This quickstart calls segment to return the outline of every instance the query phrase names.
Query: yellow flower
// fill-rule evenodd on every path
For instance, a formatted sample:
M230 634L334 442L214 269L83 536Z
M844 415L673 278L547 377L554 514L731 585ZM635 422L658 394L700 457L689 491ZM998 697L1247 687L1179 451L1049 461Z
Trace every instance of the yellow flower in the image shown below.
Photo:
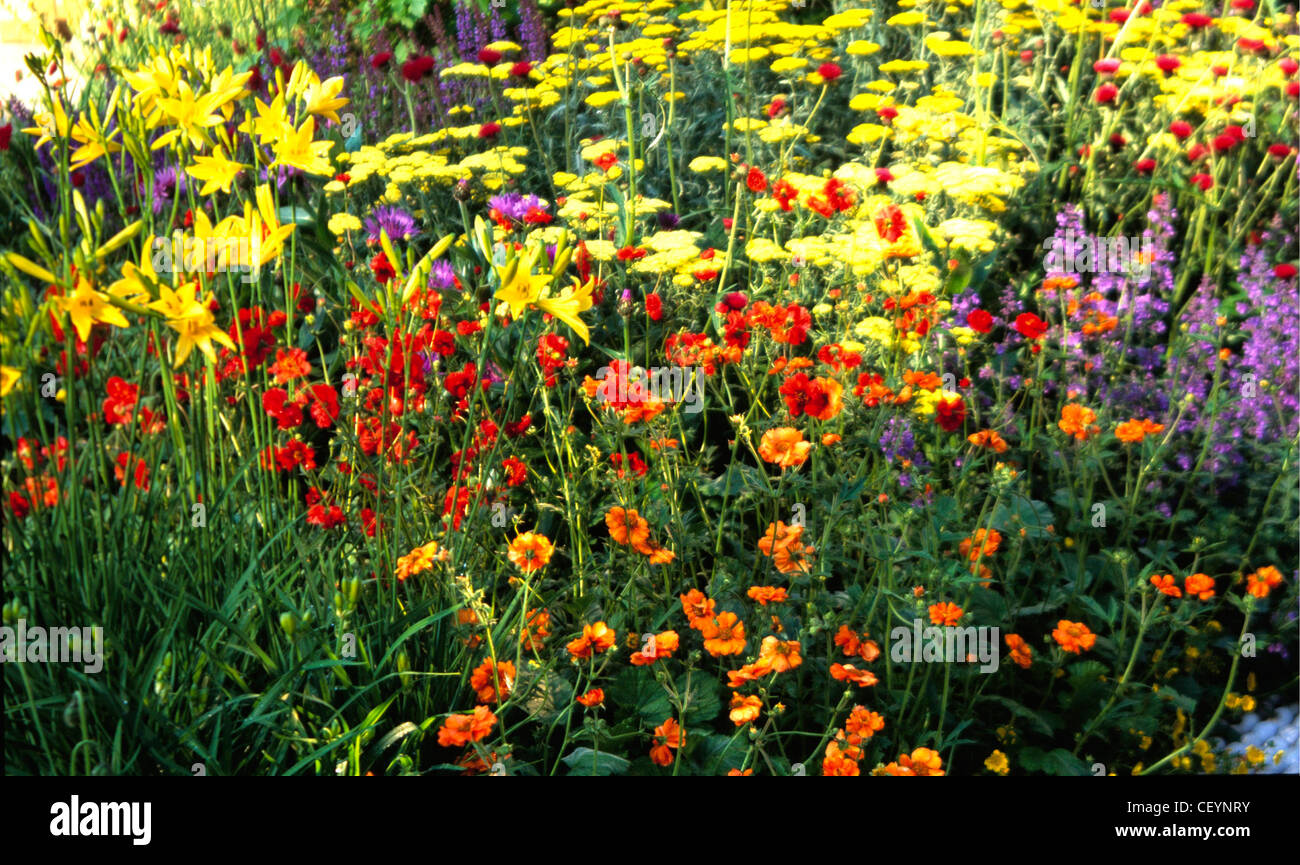
M215 340L234 352L237 348L228 335L214 324L214 317L205 302L200 302L194 295L190 286L185 286L176 292L166 286L161 286L161 300L150 304L150 308L160 312L166 319L167 325L179 334L174 367L178 367L185 361L196 345L213 363L217 357L211 343ZM193 288L197 288L197 283L192 283Z
M328 223L328 228L334 235L338 236L350 231L358 231L362 229L362 223L356 216L346 213L338 213L331 216Z
M308 85L304 94L305 110L310 114L327 118L336 123L341 122L336 110L346 106L350 101L346 98L339 98L338 95L343 89L345 82L342 76L335 76L324 81Z
M86 341L92 328L95 323L105 323L124 328L130 325L120 310L110 303L108 296L96 290L85 277L79 275L75 289L71 296L57 299L56 303L67 313L80 340Z
M0 365L0 397L6 396L13 390L21 376L21 371L17 368L5 365Z
M547 273L533 274L531 270L541 251L541 247L537 247L518 260L513 274L496 293L495 297L508 305L512 316L518 318L527 306L535 306L561 320L576 332L586 344L590 344L590 334L587 326L577 314L591 308L594 282L589 281L584 285L574 285L568 293L558 298L545 298L541 296L555 276Z
M198 180L203 180L204 184L199 191L200 195L209 195L219 189L228 194L235 179L247 166L227 158L222 147L218 145L213 156L195 156L195 165L187 167L186 173Z
M229 91L222 93L209 93L198 97L184 80L177 82L177 92L175 98L162 98L157 101L157 106L162 115L169 119L175 127L159 137L151 147L156 150L166 146L182 136L196 149L207 145L206 129L219 125L223 118L215 112L235 95Z
M274 165L286 165L310 174L323 175L332 175L332 167L329 161L328 152L333 146L333 142L327 141L314 142L315 118L310 116L298 129L278 139L274 147L275 159Z
M1007 775L1009 770L1009 761L1007 755L999 750L994 750L984 762L984 767L988 770L1003 776Z

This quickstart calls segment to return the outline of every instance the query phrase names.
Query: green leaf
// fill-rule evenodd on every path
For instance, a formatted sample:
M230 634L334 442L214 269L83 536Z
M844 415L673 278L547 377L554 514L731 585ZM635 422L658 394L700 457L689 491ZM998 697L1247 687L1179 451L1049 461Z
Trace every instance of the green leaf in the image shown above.
M586 776L605 776L626 773L631 765L627 759L605 752L597 752L587 747L578 747L561 760L570 768L569 775Z

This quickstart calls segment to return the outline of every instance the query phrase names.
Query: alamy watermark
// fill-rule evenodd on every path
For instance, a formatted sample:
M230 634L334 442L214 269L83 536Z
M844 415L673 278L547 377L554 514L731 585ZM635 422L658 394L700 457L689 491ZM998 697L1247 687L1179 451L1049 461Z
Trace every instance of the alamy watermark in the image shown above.
M48 629L38 626L28 628L25 619L19 618L16 627L0 626L0 663L81 663L86 673L95 674L103 668L103 627L53 627Z
M1143 281L1149 280L1154 256L1152 237L1100 237L1067 231L1064 237L1054 236L1043 241L1042 247L1047 253L1043 263L1046 273L1089 274L1101 273L1134 275Z
M626 376L616 375L611 367L600 367L596 377L600 383L596 392L596 400L619 405L658 401L667 404L682 403L684 413L693 414L703 411L704 385L704 368L671 366L669 367L631 368Z
M890 630L890 659L897 663L980 663L980 673L995 673L999 666L999 641L1000 629L996 627L923 626L922 619L916 618L910 628L901 625Z
M259 278L261 269L262 237L255 233L250 236L213 236L202 238L186 236L177 231L172 237L154 237L149 260L155 273L192 272L216 273L220 271L243 272L242 282L253 283Z

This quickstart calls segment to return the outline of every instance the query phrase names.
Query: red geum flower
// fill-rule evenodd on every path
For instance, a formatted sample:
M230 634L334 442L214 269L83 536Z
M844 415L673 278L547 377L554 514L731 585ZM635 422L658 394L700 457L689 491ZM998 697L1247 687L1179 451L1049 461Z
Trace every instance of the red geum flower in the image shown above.
M1191 176L1190 180L1191 184L1206 192L1214 186L1214 181L1212 175L1202 173Z
M768 180L762 171L755 167L751 167L747 173L746 182L747 188L753 193L758 194L766 191L768 187Z
M874 221L876 230L879 237L889 243L894 243L907 232L907 222L905 214L898 206L890 204L876 215Z
M1048 325L1036 315L1032 313L1023 313L1016 317L1014 325L1015 330L1028 340L1035 340L1041 338L1047 331Z
M503 54L498 50L486 47L479 51L477 57L480 62L490 66L501 61Z
M1275 266L1274 271L1274 275L1279 279L1290 279L1296 276L1297 272L1297 267L1289 263L1282 263Z
M1193 128L1190 123L1182 120L1175 120L1170 124L1169 131L1179 139L1185 139L1192 134Z
M1202 29L1210 26L1213 22L1213 17L1200 12L1191 12L1183 15L1181 19L1182 23L1193 29Z
M488 139L495 138L501 131L502 127L494 121L489 121L482 124L479 129L477 135L481 139Z
M842 68L837 64L828 62L821 64L818 68L818 73L823 80L828 83L837 80L842 74Z
M393 57L393 53L389 51L382 51L371 56L370 60L370 64L374 70L379 71L387 67Z
M663 304L662 297L656 292L647 295L645 299L645 306L648 317L653 321L657 322L661 320L663 315Z
M964 423L966 412L964 401L959 397L951 399L940 399L935 405L935 419L938 426L946 432L954 432L961 428Z
M966 325L972 329L982 334L986 334L991 331L993 324L993 317L988 311L981 309L976 309L967 314L966 321Z
M396 274L394 269L387 259L385 252L380 251L371 259L370 264L371 269L375 277L381 284L385 284L390 280L394 278Z
M1095 100L1098 104L1107 104L1113 102L1118 95L1119 90L1117 86L1108 82L1099 86L1095 92L1094 96Z
M1156 58L1156 65L1161 71L1167 75L1172 73L1182 65L1180 59L1174 55L1162 54Z
M102 404L103 417L105 422L110 425L127 424L131 421L132 417L131 411L138 398L138 386L127 382L120 377L114 376L107 381L106 386L107 397Z
M1136 171L1142 174L1149 174L1153 172L1157 165L1156 160L1149 158L1145 158L1137 161L1134 166Z

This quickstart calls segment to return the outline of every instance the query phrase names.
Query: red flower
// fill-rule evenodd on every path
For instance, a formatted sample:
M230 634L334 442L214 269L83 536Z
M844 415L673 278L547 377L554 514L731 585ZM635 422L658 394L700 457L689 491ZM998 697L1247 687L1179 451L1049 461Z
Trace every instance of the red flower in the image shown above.
M1108 82L1099 86L1095 92L1095 101L1099 104L1106 104L1114 101L1120 91L1117 86Z
M532 68L532 64L526 61L521 61L513 64L510 69L509 74L513 77L527 77L531 72Z
M1134 166L1136 171L1142 174L1149 174L1153 172L1157 165L1155 159L1145 158L1137 161Z
M966 322L967 326L976 331L983 334L987 334L991 331L993 324L993 318L991 314L985 310L981 309L974 309L966 316Z
M1033 313L1022 313L1017 318L1014 325L1016 331L1026 339L1035 340L1043 336L1049 326Z
M1190 123L1182 120L1175 120L1170 125L1170 132L1180 139L1185 139L1192 134L1193 128Z
M761 193L766 191L768 187L768 180L761 170L755 167L751 167L748 172L746 180L746 184L749 190L756 194Z
M1162 54L1157 57L1156 64L1159 69L1167 75L1171 73L1181 66L1181 61L1177 56L1166 54Z
M792 203L798 198L798 193L795 187L789 182L785 180L779 180L773 186L772 194L774 199L778 204L782 210L787 212L792 209Z
M431 73L435 65L434 59L429 56L418 56L403 63L401 73L404 79L411 83L418 83Z
M480 62L490 66L500 62L503 53L495 49L485 47L479 51L477 57Z
M105 422L110 425L130 423L132 417L131 411L138 398L138 386L128 383L120 377L115 376L110 378L106 384L106 390L108 398L104 400L102 407Z
M500 132L502 127L497 123L493 121L488 121L480 126L477 136L481 139L490 139L496 137Z
M374 70L379 71L385 69L393 57L392 52L386 51L373 54L370 60L370 64Z
M886 207L876 215L874 222L877 233L885 241L892 244L905 234L907 230L907 222L906 217L902 210L895 205L891 204Z
M935 406L935 417L937 425L946 432L954 432L961 428L964 423L966 412L964 401L958 397L953 399L940 399Z
M1189 178L1192 185L1196 186L1203 191L1207 191L1214 186L1213 176L1207 174L1199 173Z
M11 122L0 126L0 151L7 151L9 148L13 130Z
M820 65L818 68L818 73L823 80L828 83L837 80L842 74L842 68L837 64L828 62Z
M370 266L375 277L381 284L385 284L396 276L395 271L389 262L384 252L380 251L371 259Z
M1182 23L1193 29L1202 29L1209 26L1214 22L1212 16L1197 12L1192 12L1182 16Z
M594 161L597 166L603 171L608 173L613 166L617 164L618 158L616 154L612 151L608 151L599 155Z
M647 314L651 320L657 322L661 320L663 315L663 302L661 296L657 293L652 293L646 296L645 305Z
M1282 263L1275 266L1274 271L1275 276L1279 279L1289 279L1296 276L1297 272L1297 267L1289 263Z

